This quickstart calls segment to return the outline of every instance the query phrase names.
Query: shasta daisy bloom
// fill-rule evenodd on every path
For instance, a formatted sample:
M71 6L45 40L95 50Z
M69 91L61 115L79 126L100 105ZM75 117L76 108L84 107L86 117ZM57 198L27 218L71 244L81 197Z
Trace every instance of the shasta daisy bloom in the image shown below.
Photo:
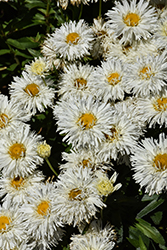
M74 235L70 238L72 241L70 244L70 249L73 250L91 250L89 249L96 250L110 250L114 248L115 244L115 232L113 228L110 224L107 224L102 230L102 223L99 221L93 221L90 225L88 230L84 235L80 234Z
M134 123L132 118L128 117L127 115L122 112L123 113L113 115L113 120L110 126L110 131L112 135L105 134L106 139L101 145L100 155L101 153L105 159L106 160L112 159L116 160L119 153L123 155L127 154L128 155L132 152L133 148L137 143L137 141L141 134L141 131L137 123Z
M94 100L94 97L90 95L89 97L85 96L82 98L78 99L74 97L69 97L68 101L62 101L57 104L54 108L54 114L57 121L58 126L57 130L62 132L66 134L63 140L67 140L68 143L72 143L73 146L80 147L98 147L101 142L105 139L104 133L110 133L110 123L112 119L112 115L113 113L112 109L109 104L99 102Z
M7 96L1 95L0 96L0 133L7 133L8 130L12 128L13 129L15 129L25 122L31 119L31 115L29 114L24 110L20 109L20 106L15 103L15 105L11 100L9 101Z
M24 177L20 175L12 177L7 177L1 176L0 181L0 197L6 195L3 199L9 201L16 206L17 205L21 205L25 203L26 201L26 199L29 194L29 192L31 193L34 189L38 188L40 184L44 179L45 178L41 171L36 171L32 174Z
M83 19L80 19L78 23L75 22L77 21L71 21L68 23L64 23L60 28L55 30L56 31L52 34L52 38L55 44L56 44L56 48L55 48L57 53L60 57L61 58L67 59L68 61L72 61L76 59L80 59L84 57L85 56L89 55L89 50L90 50L92 46L92 42L94 38L93 35L93 31Z
M104 159L101 158L98 151L92 150L94 149L88 150L90 149L81 148L83 149L77 149L79 150L73 149L70 152L70 153L63 152L62 155L62 159L66 161L66 163L61 165L60 164L60 169L62 169L66 170L70 168L74 168L83 167L83 168L87 167L91 169L92 171L96 172L97 169L101 169L103 171L110 170L111 168L111 164L108 163L110 162L104 162Z
M150 196L154 194L158 194L162 193L163 190L167 190L167 138L166 138L164 133L159 134L159 140L155 140L152 138L147 138L145 139L135 147L133 151L133 155L131 156L132 170L135 172L133 176L134 180L140 185L140 188L145 187L145 193L148 193Z
M105 102L109 100L113 100L114 101L117 99L123 100L125 92L126 87L126 83L124 80L124 76L126 72L124 67L122 61L114 59L102 62L101 67L97 67L95 71L93 72L91 77L92 87L95 91L96 95L102 97Z
M115 171L114 173L110 178L110 180L107 175L107 174L99 170L97 171L96 171L95 175L97 178L95 182L95 187L97 188L99 195L103 196L107 196L111 194L115 191L119 189L119 187L120 189L122 185L123 184L119 183L114 186L114 184L117 178L118 175Z
M25 72L26 70L29 74L41 76L45 76L45 75L49 69L48 63L46 59L42 57L38 57L40 58L35 58L34 61L33 60L30 64L26 64L25 67Z
M141 99L138 101L138 105L137 110L139 112L141 119L143 122L147 122L149 125L149 127L155 127L156 123L157 124L161 127L165 124L165 128L167 125L167 92L166 90L162 93L164 94L154 96L150 98Z
M84 221L89 222L91 218L96 216L96 211L97 213L99 208L101 209L106 206L102 201L94 185L94 180L95 178L90 168L83 168L81 167L77 169L71 169L73 168L68 169L65 173L60 174L56 183L57 188L56 189L56 196L57 212L58 216L62 219L64 223L75 226Z
M55 94L55 90L53 88L49 88L52 86L53 82L52 80L46 79L45 80L45 84L41 77L37 76L34 76L23 71L22 73L22 77L14 77L14 80L10 86L10 90L9 90L11 97L11 98L15 103L20 104L21 107L34 115L37 111L37 110L41 112L45 111L45 108L50 107L52 106Z
M51 249L50 247L58 244L58 240L62 240L61 239L63 232L62 228L62 224L59 217L58 217L56 212L57 204L56 196L55 195L56 191L54 183L41 183L38 189L36 188L29 193L30 194L27 198L27 202L21 208L25 222L27 233L30 240L35 243L37 248L45 250L47 249Z
M115 37L120 37L120 43L132 43L134 39L135 40L145 39L146 40L151 37L153 32L155 29L157 25L157 16L154 8L150 6L148 1L140 0L137 4L137 0L133 0L130 2L126 0L125 0L121 2L115 2L115 6L112 10L108 10L106 14L109 20L108 21L108 25L109 23L111 29L115 31Z
M91 92L91 84L89 80L94 69L93 66L87 65L89 64L83 65L80 63L79 65L75 64L71 64L64 68L64 73L61 74L59 83L58 88L59 88L58 93L60 95L65 99L69 98L70 95L81 97L82 96L85 94L90 94Z
M16 130L12 130L7 133L9 134L4 134L3 138L1 139L0 148L0 169L3 169L3 172L4 176L16 177L21 175L23 177L27 175L32 173L37 166L36 165L40 164L43 162L43 158L39 157L36 151L37 145L40 141L41 140L41 136L37 135L33 132L31 132L29 127L27 126L21 126Z
M146 57L141 57L137 59L136 63L130 65L127 69L126 79L127 83L127 89L131 91L135 96L140 97L148 97L152 95L160 94L162 90L166 87L167 71L166 52L165 52L160 55L156 56L153 56L149 55Z
M17 248L17 247L19 244L27 239L25 228L23 222L23 218L18 207L16 210L15 207L10 204L11 203L5 202L0 207L0 249L3 250L9 250Z

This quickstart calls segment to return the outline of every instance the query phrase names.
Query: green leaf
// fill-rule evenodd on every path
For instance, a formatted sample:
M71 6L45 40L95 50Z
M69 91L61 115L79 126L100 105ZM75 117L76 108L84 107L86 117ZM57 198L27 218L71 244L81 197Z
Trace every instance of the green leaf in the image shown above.
M25 6L30 9L38 7L41 7L46 8L45 2L44 4L43 2L39 0L40 1L36 0L37 1L31 0L26 0L27 4L26 2Z
M11 66L6 69L9 71L14 71L15 69L18 65L19 64L15 63L11 65L9 65Z
M39 44L31 41L32 40L28 37L24 37L16 40L12 39L11 38L7 39L7 44L9 44L19 49L24 50L28 48L35 48L39 46Z
M30 48L28 48L28 52L34 57L39 57L41 55L40 51L34 50Z
M8 49L1 49L0 51L0 55L2 55L10 53L10 50Z
M24 57L25 58L32 59L32 56L26 55L26 54L21 52L17 50L15 50L15 55Z
M151 224L147 222L142 219L135 219L139 222L134 225L145 235L153 240L153 241L162 245L165 245L165 241L161 234L160 233L155 227L151 226Z
M159 225L161 220L162 220L162 215L164 214L160 211L157 212L153 214L155 215L150 216L153 221L155 225Z
M164 199L160 199L158 200L154 200L152 201L144 208L138 213L136 218L141 218L154 210L164 202Z
M139 234L139 244L140 250L147 250L147 248L144 243L141 236Z

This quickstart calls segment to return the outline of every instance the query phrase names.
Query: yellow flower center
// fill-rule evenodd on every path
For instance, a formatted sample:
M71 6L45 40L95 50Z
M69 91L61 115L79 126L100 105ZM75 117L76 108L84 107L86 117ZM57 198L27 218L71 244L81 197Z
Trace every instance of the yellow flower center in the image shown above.
M24 183L24 178L23 178L19 176L15 177L13 180L12 178L11 185L12 186L16 189L18 190L20 186Z
M47 201L43 201L38 205L37 209L37 213L43 216L46 216L48 212L49 208L49 203L51 202Z
M150 75L154 75L151 71L151 67L146 67L148 66L145 67L141 70L140 70L139 74L142 79L147 79L147 80L152 76Z
M77 78L74 83L74 86L78 88L85 87L86 87L87 83L87 81L85 79L81 78Z
M119 81L120 83L120 74L116 72L115 73L111 73L107 78L108 82L112 85L116 85Z
M80 37L79 37L78 33L74 32L73 33L69 33L66 37L66 42L68 43L77 44L79 40Z
M45 62L44 62L40 60L36 60L36 61L32 63L31 67L31 71L36 74L40 75L44 72L45 68L46 67Z
M123 54L127 55L129 53L127 52L131 52L129 51L133 48L132 47L131 45L122 45L122 50Z
M156 167L157 171L163 171L167 169L167 153L163 154L159 154L155 157L153 161L154 161L154 166Z
M113 142L115 138L116 139L118 137L118 133L116 129L115 128L116 127L111 128L110 130L112 133L112 135L109 135L105 134L106 139L110 141L111 142Z
M106 196L113 192L114 189L112 184L108 178L106 177L107 178L103 178L100 180L99 181L97 185L97 189L100 195L102 195Z
M25 89L25 91L28 95L32 96L36 96L39 92L39 86L37 84L33 83L28 85L27 85Z
M95 124L97 119L96 118L93 114L89 113L84 113L86 114L81 115L80 119L79 117L77 124L78 122L78 125L81 125L84 129L88 129L92 128Z
M74 189L73 189L69 192L68 196L69 194L69 199L72 200L77 200L81 201L81 199L80 195L82 191L76 188Z
M48 158L50 156L51 152L51 146L50 145L45 142L47 141L44 141L44 143L38 145L37 148L37 153L43 158Z
M154 109L157 111L165 111L167 108L167 98L160 98L156 100L156 104L154 104Z
M127 26L132 26L133 27L138 25L140 20L139 14L138 16L136 13L130 13L128 14L123 18L124 22Z
M5 230L6 230L6 225L9 225L11 220L10 219L9 217L5 216L0 216L0 231Z
M12 159L18 159L25 156L26 149L25 149L24 145L19 143L17 143L13 144L13 145L9 147L9 151L8 152L10 155Z
M7 124L9 120L8 116L6 114L2 113L1 115L0 113L0 129L4 128Z
M90 161L88 159L84 159L82 162L82 165L84 168L89 166L90 165Z

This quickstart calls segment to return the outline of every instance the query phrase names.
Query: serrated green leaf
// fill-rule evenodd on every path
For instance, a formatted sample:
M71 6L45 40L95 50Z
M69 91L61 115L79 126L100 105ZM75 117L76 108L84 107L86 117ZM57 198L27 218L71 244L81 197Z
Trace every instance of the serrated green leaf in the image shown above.
M8 49L1 49L0 51L0 55L9 54L10 52L10 50Z
M159 225L161 220L162 220L162 215L164 214L160 211L159 211L154 214L155 215L150 216L153 221L155 225Z
M161 234L160 233L155 227L151 226L151 224L147 222L142 219L135 219L139 222L134 225L145 235L153 240L153 241L162 245L165 245L165 241Z
M141 236L139 234L139 244L140 250L147 250L147 248L144 243Z
M136 218L141 218L154 210L164 202L164 199L160 199L158 200L154 200L152 201L144 208L137 214Z

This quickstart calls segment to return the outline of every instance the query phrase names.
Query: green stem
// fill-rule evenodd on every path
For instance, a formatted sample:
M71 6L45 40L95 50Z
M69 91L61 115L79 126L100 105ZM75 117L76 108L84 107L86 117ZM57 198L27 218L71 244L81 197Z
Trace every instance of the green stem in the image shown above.
M99 18L101 18L102 6L102 0L99 0Z
M79 18L78 19L80 20L82 15L83 9L83 3L81 1L80 13L79 14Z
M45 160L50 168L56 176L58 176L57 172L54 170L49 160L47 159L49 158L45 158Z
M47 85L44 77L41 77L45 85L46 87Z
M46 17L45 15L46 21L47 28L46 31L48 34L50 30L49 18L51 16L49 15L50 7L50 0L47 0L46 13Z

